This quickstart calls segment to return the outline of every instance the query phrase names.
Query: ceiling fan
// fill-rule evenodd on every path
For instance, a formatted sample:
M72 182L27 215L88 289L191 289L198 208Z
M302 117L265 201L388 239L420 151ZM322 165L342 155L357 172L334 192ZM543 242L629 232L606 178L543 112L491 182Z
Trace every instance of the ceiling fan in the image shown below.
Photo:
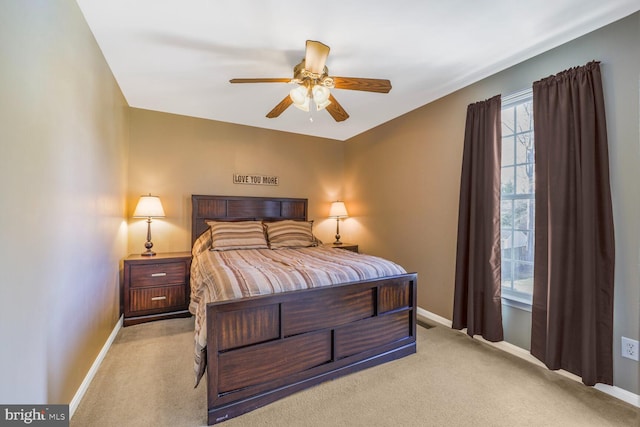
M317 110L326 109L333 118L338 122L346 120L349 116L331 93L329 89L337 89L356 90L383 93L388 93L392 87L389 80L379 79L329 76L325 63L330 50L329 46L317 41L307 40L305 56L300 63L293 68L293 78L239 78L231 79L229 83L285 83L298 84L296 88L292 89L289 94L265 116L269 118L276 118L292 104L303 111L308 111L312 100Z

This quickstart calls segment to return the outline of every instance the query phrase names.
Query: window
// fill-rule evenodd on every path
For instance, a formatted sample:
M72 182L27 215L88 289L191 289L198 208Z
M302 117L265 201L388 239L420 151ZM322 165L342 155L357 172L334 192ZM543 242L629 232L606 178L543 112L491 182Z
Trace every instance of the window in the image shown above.
M527 304L531 304L533 288L535 190L534 173L534 143L532 90L531 89L503 98L501 114L502 126L501 196L500 208L501 224L501 254L502 260L501 269L502 273L501 282L503 298Z

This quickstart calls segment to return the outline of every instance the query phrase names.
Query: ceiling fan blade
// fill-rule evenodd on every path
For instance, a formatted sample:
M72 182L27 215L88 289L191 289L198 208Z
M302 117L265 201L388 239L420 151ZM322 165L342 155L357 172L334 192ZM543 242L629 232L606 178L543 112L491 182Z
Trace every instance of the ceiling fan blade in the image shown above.
M275 118L277 117L289 107L293 102L288 94L284 99L271 110L266 116L268 118Z
M384 93L388 93L392 87L390 81L385 79L354 78L350 77L332 77L336 89L356 90L373 92Z
M325 108L334 119L335 121L340 122L345 120L349 118L349 115L338 102L333 95L329 95L329 100L332 102Z
M324 70L326 60L330 50L329 46L317 41L307 40L306 43L305 66L304 68L308 71L315 74L322 74Z
M230 83L288 83L292 80L289 78L235 78L230 80Z

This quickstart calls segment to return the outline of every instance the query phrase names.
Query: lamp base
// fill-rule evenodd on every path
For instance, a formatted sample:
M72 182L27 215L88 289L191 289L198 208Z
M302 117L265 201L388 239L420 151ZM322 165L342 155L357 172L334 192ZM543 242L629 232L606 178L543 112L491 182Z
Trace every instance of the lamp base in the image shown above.
M147 240L145 244L146 251L140 254L143 256L154 256L157 254L153 251L152 250L153 244L150 239L150 229L148 226L148 235Z
M344 243L338 240L337 240L331 244L336 245L341 245Z

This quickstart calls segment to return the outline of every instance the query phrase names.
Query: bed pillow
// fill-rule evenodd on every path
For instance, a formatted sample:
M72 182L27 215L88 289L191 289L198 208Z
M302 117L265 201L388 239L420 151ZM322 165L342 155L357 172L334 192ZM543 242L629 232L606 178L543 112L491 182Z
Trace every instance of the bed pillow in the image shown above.
M317 244L312 232L313 221L281 220L283 221L269 222L265 224L270 249L309 247L318 245Z
M263 225L260 221L242 221L236 222L206 221L210 227L211 235L211 250L218 251L222 251L236 249L268 249L268 245L265 237Z
M211 248L211 234L209 229L208 229L200 235L196 240L193 245L192 250L192 255L195 256Z

